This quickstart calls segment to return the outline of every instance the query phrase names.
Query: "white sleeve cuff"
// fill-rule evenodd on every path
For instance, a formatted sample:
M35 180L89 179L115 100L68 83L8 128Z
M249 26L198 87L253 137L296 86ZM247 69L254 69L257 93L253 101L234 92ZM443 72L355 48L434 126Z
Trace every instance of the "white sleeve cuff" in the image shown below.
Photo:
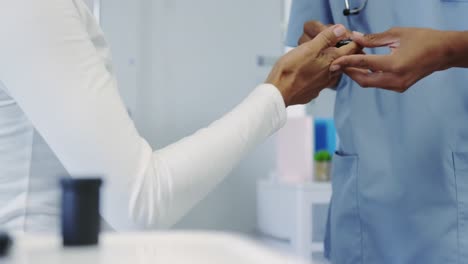
M280 92L278 88L271 84L261 84L251 93L250 97L256 100L264 102L271 105L271 108L273 112L271 116L272 125L271 126L272 129L271 134L273 134L284 126L287 120L287 114L284 99Z

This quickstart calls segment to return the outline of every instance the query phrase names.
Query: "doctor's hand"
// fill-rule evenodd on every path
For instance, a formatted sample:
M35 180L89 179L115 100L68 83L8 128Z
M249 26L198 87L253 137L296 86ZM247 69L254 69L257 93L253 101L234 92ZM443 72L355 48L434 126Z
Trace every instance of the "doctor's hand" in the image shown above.
M283 96L286 106L301 104L305 104L317 97L320 92L331 85L335 77L329 70L331 63L336 59L342 56L356 53L357 45L353 43L340 48L334 48L335 45L346 36L346 28L342 25L336 25L325 30L320 33L312 40L300 46L283 56L274 66L266 82L275 85L280 91Z
M361 46L370 48L379 47L390 47L390 53L386 55L352 55L342 57L334 61L330 70L335 71L342 70L355 81L363 87L374 87L381 88L398 92L404 92L421 79L435 72L450 68L453 60L454 54L451 49L457 41L456 34L461 32L437 31L439 30L416 28L393 28L383 33L364 35L355 31L351 38Z

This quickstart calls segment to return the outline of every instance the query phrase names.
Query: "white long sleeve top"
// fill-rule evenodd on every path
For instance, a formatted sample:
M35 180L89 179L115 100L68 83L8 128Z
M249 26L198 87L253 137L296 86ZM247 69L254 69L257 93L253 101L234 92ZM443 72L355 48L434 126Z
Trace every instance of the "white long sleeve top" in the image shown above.
M0 0L0 228L23 232L51 231L59 229L60 193L59 179L65 175L73 177L102 176L105 182L102 193L101 216L115 230L168 227L177 221L223 179L239 161L244 154L277 130L286 122L285 106L280 93L274 86L264 84L259 86L237 107L217 121L193 135L163 149L153 151L149 144L140 136L128 114L119 94L116 79L112 71L109 49L98 25L82 0Z

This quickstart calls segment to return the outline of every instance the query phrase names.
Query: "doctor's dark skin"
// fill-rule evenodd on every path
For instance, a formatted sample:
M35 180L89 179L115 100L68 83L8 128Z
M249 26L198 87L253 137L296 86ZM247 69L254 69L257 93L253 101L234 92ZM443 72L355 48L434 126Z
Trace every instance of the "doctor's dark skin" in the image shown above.
M323 89L330 87L336 82L334 74L329 71L331 63L342 56L354 54L359 47L355 44L350 44L340 48L335 48L335 44L347 37L347 32L342 24L327 28L322 31L312 40L291 51L280 59L273 68L266 82L275 85L281 93L287 106L307 103L318 96Z
M362 87L373 87L391 90L397 92L404 92L420 80L434 72L441 71L454 67L468 68L468 32L454 31L444 31L422 28L393 28L385 32L376 34L363 35L362 33L354 32L351 37L356 42L364 47L370 48L379 47L389 47L390 53L386 55L355 55L345 56L335 60L330 68L331 72L342 70Z

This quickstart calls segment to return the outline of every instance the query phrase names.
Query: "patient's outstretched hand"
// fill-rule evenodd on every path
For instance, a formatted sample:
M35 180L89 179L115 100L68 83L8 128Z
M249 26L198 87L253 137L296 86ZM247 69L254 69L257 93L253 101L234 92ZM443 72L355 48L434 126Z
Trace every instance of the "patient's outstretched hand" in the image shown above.
M331 86L335 82L336 74L330 72L329 67L334 60L340 57L347 55L354 54L361 49L356 43L351 43L341 48L335 48L335 45L341 40L345 39L347 35L347 29L342 25L336 25L327 28L319 33L315 38L307 42L286 54L279 60L273 68L266 82L275 85L280 91L283 96L286 106L301 104L305 104L317 97L321 90Z

